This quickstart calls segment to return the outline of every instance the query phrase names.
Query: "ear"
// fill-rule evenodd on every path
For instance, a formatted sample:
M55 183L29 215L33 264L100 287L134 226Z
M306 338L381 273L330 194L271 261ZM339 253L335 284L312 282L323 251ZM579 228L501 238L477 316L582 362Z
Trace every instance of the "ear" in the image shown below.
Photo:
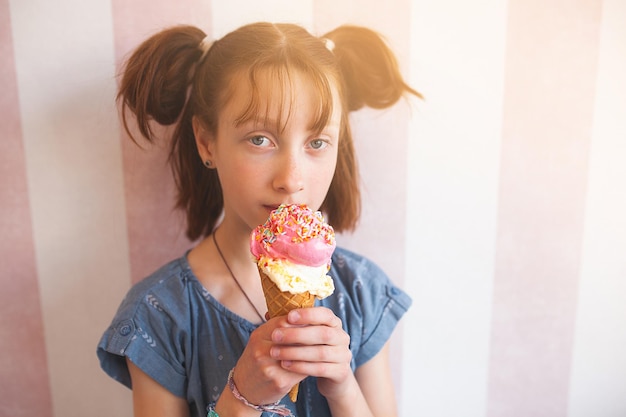
M201 121L197 116L193 116L192 121L192 125L195 139L199 155L203 163L208 160L209 161L213 160L213 154L212 147L213 149L214 138L212 134L205 128Z

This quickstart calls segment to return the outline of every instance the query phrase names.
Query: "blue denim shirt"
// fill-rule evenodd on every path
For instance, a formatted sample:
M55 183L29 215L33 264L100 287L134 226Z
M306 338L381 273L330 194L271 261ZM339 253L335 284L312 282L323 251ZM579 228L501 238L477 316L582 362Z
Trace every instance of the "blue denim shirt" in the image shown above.
M97 352L103 370L113 378L131 388L131 381L125 357L175 395L187 399L191 416L206 416L208 404L216 402L225 385L230 369L234 367L253 331L257 326L224 307L204 288L193 274L186 258L182 257L169 263L131 288L119 308L110 326L104 333L98 345ZM351 337L352 367L353 371L376 355L385 344L399 320L412 303L409 296L391 283L387 276L372 262L361 256L338 247L333 255L330 273L336 288L332 295L315 303L331 308L342 321L344 329ZM293 404L286 395L282 402L298 417L316 417L331 416L326 399L318 392L315 377L308 377L301 384L297 404Z

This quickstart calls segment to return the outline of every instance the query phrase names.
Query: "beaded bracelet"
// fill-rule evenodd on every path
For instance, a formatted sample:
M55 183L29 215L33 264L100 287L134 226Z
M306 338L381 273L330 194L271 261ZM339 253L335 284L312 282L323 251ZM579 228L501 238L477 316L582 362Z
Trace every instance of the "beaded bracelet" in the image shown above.
M209 405L208 410L207 417L219 417L219 416L215 410L215 403L213 403Z
M234 397L240 401L247 406L261 412L271 412L276 414L280 416L286 416L293 417L292 413L288 408L283 405L280 405L280 400L270 404L258 405L253 404L248 401L239 391L236 386L233 378L234 372L234 367L229 373L228 379L227 383ZM215 414L207 417L220 417L213 411Z

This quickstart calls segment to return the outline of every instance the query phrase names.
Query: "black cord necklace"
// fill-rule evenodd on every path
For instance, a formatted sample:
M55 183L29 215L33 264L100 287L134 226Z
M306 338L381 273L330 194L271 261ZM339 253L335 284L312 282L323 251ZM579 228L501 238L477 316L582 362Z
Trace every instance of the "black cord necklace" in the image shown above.
M262 316L241 285L232 271L225 258L217 242L216 237L215 231L212 235L212 238L218 253L223 262L230 274L236 284L239 288L262 322L265 322L265 318Z

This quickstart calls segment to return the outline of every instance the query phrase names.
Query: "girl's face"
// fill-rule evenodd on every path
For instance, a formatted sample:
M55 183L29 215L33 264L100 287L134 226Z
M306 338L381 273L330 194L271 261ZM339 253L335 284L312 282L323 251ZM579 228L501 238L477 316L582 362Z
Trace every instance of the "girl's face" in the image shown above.
M232 81L232 95L219 115L217 137L205 142L209 157L217 170L223 192L225 213L224 222L238 222L240 227L250 230L265 221L270 211L284 203L306 204L313 210L319 209L329 189L336 167L341 116L341 107L333 88L333 111L328 124L321 132L313 130L312 126L319 113L318 91L298 72L291 74L291 84L285 87L279 85L268 77L259 77L257 88L262 98L258 116L239 124L238 120L249 105L251 95L246 78L235 76Z

